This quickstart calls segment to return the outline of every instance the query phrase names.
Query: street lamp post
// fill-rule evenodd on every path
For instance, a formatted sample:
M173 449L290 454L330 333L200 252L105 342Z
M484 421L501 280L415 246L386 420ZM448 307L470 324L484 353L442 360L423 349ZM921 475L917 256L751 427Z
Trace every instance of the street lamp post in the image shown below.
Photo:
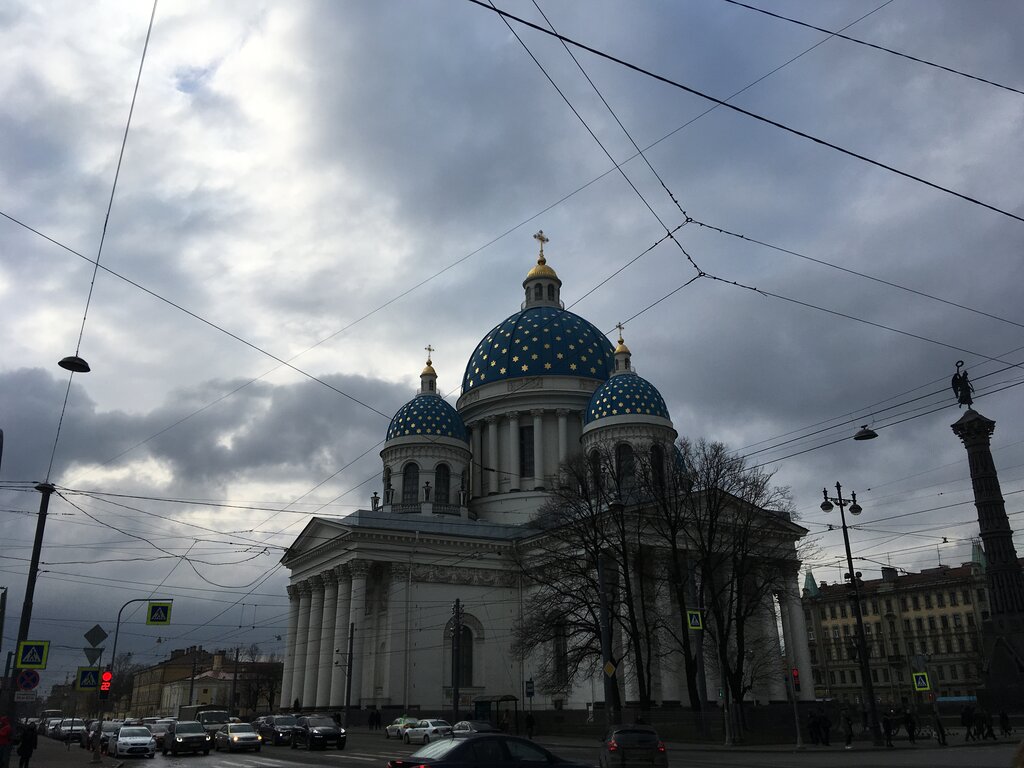
M862 681L862 696L868 708L869 725L875 746L883 746L883 741L871 678L867 644L863 618L858 580L860 574L854 571L849 535L845 515L845 509L848 504L852 515L857 516L863 511L856 501L856 494L852 492L850 501L843 498L840 485L837 481L836 485L837 497L829 497L827 488L823 490L824 501L819 507L826 513L831 511L835 505L839 507L847 561L849 571L846 577L850 581L856 620L857 653Z

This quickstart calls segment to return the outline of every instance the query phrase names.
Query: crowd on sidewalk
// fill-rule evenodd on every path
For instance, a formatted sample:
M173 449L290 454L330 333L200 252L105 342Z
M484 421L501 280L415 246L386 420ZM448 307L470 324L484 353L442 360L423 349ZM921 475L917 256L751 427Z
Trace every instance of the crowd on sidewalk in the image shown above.
M920 723L916 714L907 706L901 712L892 707L883 712L880 725L886 747L894 747L894 738L899 738L901 731L905 732L908 743L916 745L918 737L929 738L934 737L938 745L948 746L947 731L937 708ZM988 711L967 705L962 708L960 719L964 741L998 740L1012 737L1013 731L1008 714L1004 711L998 713L999 737L995 734L993 717ZM819 706L809 713L807 721L808 736L812 745L831 746L831 734L834 724L823 706ZM846 749L851 749L855 731L852 713L845 706L840 712L838 725ZM865 712L861 733L869 731Z

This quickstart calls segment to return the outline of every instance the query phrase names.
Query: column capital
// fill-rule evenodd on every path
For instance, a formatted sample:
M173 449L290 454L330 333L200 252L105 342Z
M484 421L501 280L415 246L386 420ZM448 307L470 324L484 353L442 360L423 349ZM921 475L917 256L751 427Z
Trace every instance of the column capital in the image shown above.
M351 579L351 570L348 564L341 564L333 567L337 580L339 581Z
M324 587L324 581L321 575L317 574L309 577L307 581L311 590L322 592Z
M516 410L506 412L506 416L509 421L518 421L523 414L517 410Z
M569 416L572 412L571 410L564 408L560 408L555 411L557 416L560 418L565 418Z
M392 563L390 567L392 579L398 577L403 578L407 577L411 571L411 566L407 563Z
M305 597L310 597L312 590L311 586L310 581L306 580L298 582L295 586L299 594L300 598Z
M544 409L537 408L539 409L530 409L530 413L534 418L541 417L545 413Z
M325 588L336 586L338 582L338 576L334 568L331 568L319 574L320 577L323 581Z
M299 588L297 584L290 584L285 587L288 595L290 603L298 600L300 596Z
M493 425L498 422L498 416L494 415L492 415L485 417L486 424Z
M347 564L353 578L365 578L370 570L371 562L366 560L354 560Z

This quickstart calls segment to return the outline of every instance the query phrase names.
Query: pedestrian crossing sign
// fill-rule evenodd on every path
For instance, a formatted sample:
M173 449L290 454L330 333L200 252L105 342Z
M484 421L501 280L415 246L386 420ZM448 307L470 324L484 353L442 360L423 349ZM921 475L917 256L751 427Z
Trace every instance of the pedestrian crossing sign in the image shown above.
M50 641L23 641L18 644L17 653L17 658L15 666L22 669L45 669L47 665L47 661Z
M148 625L169 625L171 612L172 602L149 602L146 623Z
M930 691L931 689L929 678L927 673L923 672L913 672L913 678L914 688L916 692Z
M690 630L703 630L703 621L702 612L698 610L687 610L687 617L688 625Z
M98 690L100 673L98 668L92 667L78 667L77 671L75 689L80 691Z

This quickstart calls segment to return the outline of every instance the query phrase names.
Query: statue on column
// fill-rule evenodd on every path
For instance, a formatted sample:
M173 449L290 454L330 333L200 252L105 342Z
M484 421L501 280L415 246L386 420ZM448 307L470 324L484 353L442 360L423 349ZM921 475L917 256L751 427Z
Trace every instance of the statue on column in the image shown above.
M961 371L965 362L961 360L956 362L956 372L953 376L951 382L951 386L960 406L965 405L969 407L974 403L971 394L974 390L973 386L970 382L966 370Z

